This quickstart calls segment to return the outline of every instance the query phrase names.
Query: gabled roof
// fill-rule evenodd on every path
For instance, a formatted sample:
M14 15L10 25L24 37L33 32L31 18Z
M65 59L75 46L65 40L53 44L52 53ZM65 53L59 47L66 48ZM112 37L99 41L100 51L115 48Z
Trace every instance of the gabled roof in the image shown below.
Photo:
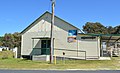
M49 14L51 15L51 13L47 11L43 14L32 23L20 33L23 34L28 30L32 27L30 26L34 26L36 24L33 24L43 16L48 13ZM55 17L68 24L73 27L74 27L82 32L80 29L75 26L74 26L68 22L56 16Z

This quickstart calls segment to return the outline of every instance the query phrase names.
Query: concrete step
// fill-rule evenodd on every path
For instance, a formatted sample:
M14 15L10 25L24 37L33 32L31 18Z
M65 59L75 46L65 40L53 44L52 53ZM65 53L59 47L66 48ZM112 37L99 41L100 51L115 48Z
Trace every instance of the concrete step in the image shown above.
M111 58L109 57L100 57L99 60L111 60Z
M50 58L49 57L51 56L47 55L33 55L32 58L33 61L49 61Z

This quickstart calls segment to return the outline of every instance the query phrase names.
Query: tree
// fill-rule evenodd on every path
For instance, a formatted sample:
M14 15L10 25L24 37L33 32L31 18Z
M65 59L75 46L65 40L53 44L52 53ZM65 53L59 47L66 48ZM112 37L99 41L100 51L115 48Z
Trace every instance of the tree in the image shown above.
M0 37L0 46L4 45L3 44L3 43L2 40L3 42L3 37Z
M115 33L115 28L111 26L107 26L109 27L106 27L108 34L112 34Z
M110 26L106 26L106 27L102 25L102 24L98 22L94 23L90 22L88 22L84 25L86 26L83 26L83 31L87 33L91 33L100 34L120 34L120 25L115 27Z
M14 40L14 47L16 47L20 48L21 44L21 37L20 33L16 32L13 34Z
M87 32L85 33L89 33L102 34L107 34L108 33L106 27L102 25L102 24L98 22L94 23L90 22L88 22L84 25L86 26L83 26L83 31Z
M116 29L114 33L115 34L120 34L120 25L113 28Z
M0 46L4 45L3 44L0 40Z
M7 32L4 36L3 40L3 44L5 47L14 48L14 38L12 34L10 33L7 34Z
M21 42L21 38L20 33L17 32L13 34L9 33L6 33L3 38L3 42L2 40L3 43L3 46L11 48L17 47L20 48Z

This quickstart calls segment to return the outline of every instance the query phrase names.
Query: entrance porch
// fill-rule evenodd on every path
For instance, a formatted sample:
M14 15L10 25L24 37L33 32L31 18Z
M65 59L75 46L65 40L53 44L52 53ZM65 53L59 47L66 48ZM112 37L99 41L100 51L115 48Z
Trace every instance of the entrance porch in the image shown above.
M51 46L50 42L51 44L50 38L46 37L38 38L39 37L35 38L32 38L32 47L33 49L31 54L32 58L32 60L38 60L49 61L50 57L49 59L50 53L50 44Z
M115 34L117 35L114 34L111 34L109 35L102 35L101 38L101 48L100 52L101 50L100 56L103 57L107 57L120 56L120 35Z

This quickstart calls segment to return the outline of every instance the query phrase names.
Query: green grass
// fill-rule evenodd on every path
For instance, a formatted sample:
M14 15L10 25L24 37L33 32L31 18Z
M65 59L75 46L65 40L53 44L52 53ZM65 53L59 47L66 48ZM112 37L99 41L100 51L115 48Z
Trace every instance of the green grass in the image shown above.
M120 59L116 57L117 58L111 58L113 59L109 61L105 61L91 60L86 60L88 61L84 60L66 60L65 62L60 60L56 62L58 63L56 65L54 64L49 64L49 62L38 61L34 61L22 59L11 59L13 58L5 59L0 59L0 68L5 69L5 68L10 69L112 69L114 70L119 69L120 71Z

